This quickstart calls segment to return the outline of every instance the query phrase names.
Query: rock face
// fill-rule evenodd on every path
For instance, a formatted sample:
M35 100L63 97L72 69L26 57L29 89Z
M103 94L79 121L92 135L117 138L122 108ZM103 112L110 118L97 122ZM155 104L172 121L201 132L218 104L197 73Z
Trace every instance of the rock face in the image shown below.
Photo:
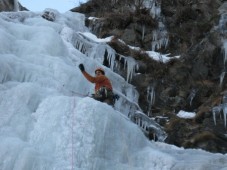
M0 12L5 11L14 11L14 6L15 8L14 4L14 0L1 0L0 3ZM22 10L27 10L25 7L21 6L20 2L19 5L19 9Z
M152 6L161 11L161 13L151 14L152 9L137 3L139 1L131 0L112 1L110 0L92 0L76 8L71 11L84 13L88 17L97 17L97 19L87 20L87 25L95 35L96 34L100 39L114 34L115 38L109 45L122 55L134 57L139 64L138 74L135 74L131 82L136 87L140 94L139 103L144 112L160 121L160 116L165 117L167 120L162 119L161 124L165 129L168 134L167 143L173 144L187 148L200 148L212 152L227 153L227 143L226 130L223 118L223 111L220 111L221 118L217 117L216 124L213 120L212 108L219 107L223 108L223 96L225 96L227 87L225 73L226 68L224 60L225 56L225 49L223 43L226 37L227 20L221 19L226 16L227 8L226 2L221 0L174 0L170 1L162 0L151 0ZM173 56L180 55L180 59L172 60L166 64L152 60L141 51L151 51L153 49L164 54L169 53ZM175 115L181 110L196 113L196 117L192 119L182 119ZM155 90L155 100L152 105L147 99L147 89L152 86ZM129 49L127 45L141 47L140 52ZM159 44L158 49L154 41L154 35L158 36ZM160 43L165 38L168 33L168 45ZM128 45L122 44L118 39L122 40ZM122 76L125 76L124 71L122 71ZM155 34L154 31L160 31Z
M0 1L0 11L13 11L14 9L14 0L4 0Z

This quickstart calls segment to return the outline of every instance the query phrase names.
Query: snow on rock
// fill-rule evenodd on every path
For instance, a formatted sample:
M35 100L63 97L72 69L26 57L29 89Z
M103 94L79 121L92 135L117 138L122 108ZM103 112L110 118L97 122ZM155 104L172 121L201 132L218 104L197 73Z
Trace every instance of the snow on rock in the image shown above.
M194 112L188 112L181 110L180 110L177 115L178 117L187 119L191 119L195 117L196 113Z

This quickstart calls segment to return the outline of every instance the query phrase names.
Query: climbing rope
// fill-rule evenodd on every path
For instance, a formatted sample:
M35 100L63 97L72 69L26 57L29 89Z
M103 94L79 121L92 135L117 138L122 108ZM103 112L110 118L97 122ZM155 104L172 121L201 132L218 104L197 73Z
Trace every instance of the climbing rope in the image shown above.
M74 96L73 103L72 118L71 133L71 142L72 146L71 153L71 169L73 170L74 168L74 139L73 141L74 137L74 128L75 124L74 120L75 122L74 116L76 108L75 110L75 105L76 101Z

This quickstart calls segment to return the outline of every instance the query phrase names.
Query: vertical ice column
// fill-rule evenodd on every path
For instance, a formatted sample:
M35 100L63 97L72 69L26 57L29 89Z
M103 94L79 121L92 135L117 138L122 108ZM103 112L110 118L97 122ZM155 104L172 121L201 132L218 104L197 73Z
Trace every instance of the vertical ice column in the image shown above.
M215 126L216 124L216 117L219 113L220 115L221 109L222 111L222 106L216 106L212 108L213 118Z
M220 87L221 87L225 76L225 72L222 72L220 76Z
M19 5L18 0L14 0L14 11L17 12L19 11Z
M192 89L188 98L189 99L190 107L191 105L193 100L197 92L197 90L196 89Z
M226 66L227 58L227 39L225 39L223 40L223 44L224 58L224 68Z
M146 0L142 2L144 3L143 4L146 8L150 9L150 15L154 18L159 17L161 12L161 2L160 4L159 0Z
M114 50L111 48L107 46L106 47L107 57L111 70L113 70L114 69L116 54L115 50Z
M155 91L153 86L148 86L147 91L147 95L148 109L148 115L149 117L151 112L152 114L152 109L151 111L152 107L153 103L154 105L155 97Z
M227 109L227 95L224 95L223 98L223 102L222 100L223 104L223 109L224 123L226 129L226 123Z
M127 66L127 82L130 82L132 78L132 77L134 74L136 70L137 68L138 70L138 63L135 61L136 60L130 57L124 57L124 70ZM121 57L123 57L122 55Z
M226 29L227 19L227 14L226 7L219 11L222 13L220 18L218 28L223 37L222 41L223 45L222 47L223 51L223 67L224 65L223 71L220 76L220 86L222 86L223 81L225 77L226 70L227 54L227 33ZM224 95L223 97L222 104L223 102L222 106L224 119L224 124L226 128L226 124L227 108L227 95ZM213 113L214 121L216 121L215 119L215 115L218 110L217 108L213 108ZM216 125L216 122L215 123Z
M223 64L224 66L224 70L221 74L220 79L220 86L222 86L223 81L225 77L226 66L227 58L227 39L225 39L223 40L223 44L224 58Z
M225 77L226 68L227 54L227 38L226 40L227 34L227 25L226 27L227 21L227 13L225 12L223 13L222 13L219 21L218 28L220 32L220 34L221 32L223 36L221 37L223 37L222 41L223 45L222 47L223 51L223 68L224 66L223 70L225 70L221 73L220 78L220 86L222 86L222 83Z
M152 32L153 36L152 43L151 42L152 47L152 51L156 51L154 50L159 49L164 46L166 48L168 44L169 39L168 34L164 25L160 20L158 27L158 29L157 29Z
M159 49L162 47L166 47L168 44L169 39L168 34L168 33L163 22L164 18L161 15L161 2L157 0L153 0L149 1L145 1L144 3L144 6L149 9L150 9L150 14L154 19L158 20L158 28L152 32L153 38L151 44L152 51L156 51L154 50Z
M94 50L94 49L97 45L98 44L91 41L88 41L90 40L81 34L79 33L73 33L71 41L73 41L70 43L72 43L74 47L82 53L86 55L87 56L91 56L92 58L94 54L92 53Z

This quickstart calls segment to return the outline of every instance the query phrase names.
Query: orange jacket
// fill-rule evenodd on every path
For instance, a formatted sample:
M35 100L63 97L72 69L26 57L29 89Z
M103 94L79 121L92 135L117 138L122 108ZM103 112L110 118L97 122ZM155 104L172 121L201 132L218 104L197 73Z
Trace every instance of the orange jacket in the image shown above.
M101 88L101 87L105 86L107 89L112 90L112 86L110 81L105 75L101 75L97 77L93 77L89 74L86 72L84 71L82 72L86 79L92 83L95 83L95 92Z

